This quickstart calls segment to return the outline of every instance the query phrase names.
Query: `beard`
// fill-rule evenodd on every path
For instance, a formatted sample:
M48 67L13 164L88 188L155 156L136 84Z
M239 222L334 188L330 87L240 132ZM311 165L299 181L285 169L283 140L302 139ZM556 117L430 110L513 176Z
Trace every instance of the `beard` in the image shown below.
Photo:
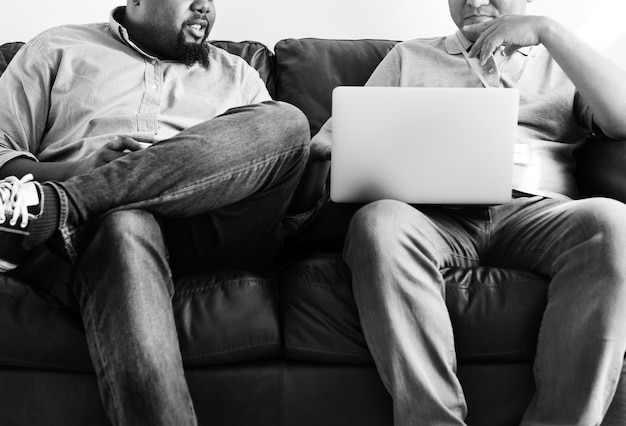
M189 67L197 63L207 69L209 68L209 57L210 47L206 39L203 39L201 43L192 43L186 42L183 34L181 33L178 38L176 47L177 53L177 58L182 62Z

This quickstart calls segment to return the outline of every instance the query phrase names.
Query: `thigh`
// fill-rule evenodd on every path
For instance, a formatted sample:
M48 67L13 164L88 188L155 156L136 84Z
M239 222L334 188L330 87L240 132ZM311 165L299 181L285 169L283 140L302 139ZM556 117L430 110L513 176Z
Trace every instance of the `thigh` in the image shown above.
M403 252L414 262L426 258L437 269L455 266L475 266L479 264L479 255L477 249L477 242L481 236L480 218L475 215L479 210L448 209L436 207L412 206L395 200L383 200L369 204L358 211L352 219L346 239L346 246L357 252L365 250L372 250L395 259Z
M564 201L536 198L517 200L509 206L493 209L492 215L493 227L487 259L487 263L497 266L517 268L552 276L558 268L562 267L564 262L589 262L595 259L601 263L611 264L619 260L615 257L626 248L626 205L617 201L603 198ZM575 251L578 257L573 260L571 256Z

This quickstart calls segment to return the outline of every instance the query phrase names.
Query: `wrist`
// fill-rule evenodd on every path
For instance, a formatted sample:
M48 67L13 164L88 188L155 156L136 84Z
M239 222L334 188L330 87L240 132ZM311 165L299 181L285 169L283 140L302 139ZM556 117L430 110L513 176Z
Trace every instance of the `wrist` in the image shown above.
M538 39L540 43L547 47L554 43L554 41L565 29L561 24L554 20L548 17L543 16L539 17L538 16L539 22Z

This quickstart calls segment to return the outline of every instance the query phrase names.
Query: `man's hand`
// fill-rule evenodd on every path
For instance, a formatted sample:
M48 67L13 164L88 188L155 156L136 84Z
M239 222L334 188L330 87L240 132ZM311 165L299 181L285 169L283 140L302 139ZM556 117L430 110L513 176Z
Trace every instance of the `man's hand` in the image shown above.
M330 138L324 137L315 137L311 139L310 150L310 160L315 161L331 161L331 149Z
M479 57L481 66L485 64L491 55L501 46L505 46L504 54L508 56L517 50L522 47L537 45L542 42L542 33L552 23L549 18L538 16L507 15L487 22L465 26L463 30L466 36L470 39L476 40L469 53L470 57Z
M75 172L75 174L86 174L99 167L104 165L129 153L141 150L145 148L146 144L134 140L129 138L124 138L109 142L100 148L90 156L79 162Z

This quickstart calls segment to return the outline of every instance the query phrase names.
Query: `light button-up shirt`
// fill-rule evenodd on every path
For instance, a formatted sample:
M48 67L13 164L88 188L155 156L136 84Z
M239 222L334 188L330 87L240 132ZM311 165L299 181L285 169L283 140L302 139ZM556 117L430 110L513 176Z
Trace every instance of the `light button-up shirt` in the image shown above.
M124 8L118 8L112 13L109 23L62 26L46 31L29 42L18 52L0 79L0 167L8 161L19 156L45 161L67 161L85 158L107 142L116 138L130 137L143 142L154 142L169 138L182 130L215 117L234 107L270 100L270 96L258 73L242 59L212 45L210 51L210 67L206 69L198 64L188 67L180 62L160 60L143 51L129 39L126 29L120 24Z

